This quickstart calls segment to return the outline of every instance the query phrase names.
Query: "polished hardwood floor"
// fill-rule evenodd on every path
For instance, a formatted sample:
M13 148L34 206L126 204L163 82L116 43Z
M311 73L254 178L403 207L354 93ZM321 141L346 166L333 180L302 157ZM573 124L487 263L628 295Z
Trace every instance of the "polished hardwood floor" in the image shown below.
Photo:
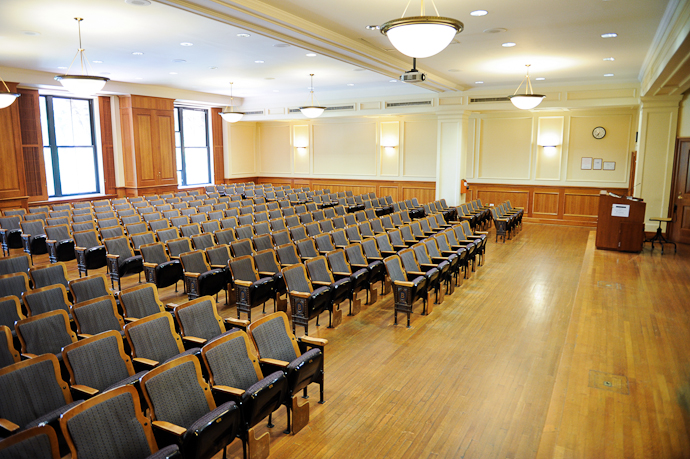
M260 425L258 434L271 430L271 458L391 457L428 458L671 458L690 457L690 352L690 246L678 245L678 253L651 251L649 245L639 254L598 251L594 246L594 229L525 223L522 231L506 243L494 243L492 230L485 263L428 316L421 316L421 302L415 308L410 328L393 325L392 294L381 298L334 329L327 329L328 317L323 313L319 328L310 323L310 335L329 339L326 351L326 404L318 404L318 386L310 389L311 423L295 436L282 433L286 420L283 407L274 418L275 428ZM187 298L170 287L160 292L162 301L181 303ZM224 297L218 299L222 316L235 316L235 307L224 305ZM241 442L235 441L228 449L229 457L242 457ZM124 279L123 287L136 284L136 276ZM76 265L69 261L70 276L77 277ZM48 262L43 255L35 263Z

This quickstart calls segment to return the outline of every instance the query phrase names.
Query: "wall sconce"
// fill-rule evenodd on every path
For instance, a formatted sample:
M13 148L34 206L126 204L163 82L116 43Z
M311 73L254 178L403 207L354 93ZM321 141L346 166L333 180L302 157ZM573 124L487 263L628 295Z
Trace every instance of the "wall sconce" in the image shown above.
M307 147L305 146L300 146L296 147L297 151L300 156L305 156L307 153Z
M395 150L396 146L383 146L384 150L384 151L388 156L392 156L395 154Z
M556 155L557 153L557 147L552 145L544 145L543 147L544 155L548 157L552 157Z

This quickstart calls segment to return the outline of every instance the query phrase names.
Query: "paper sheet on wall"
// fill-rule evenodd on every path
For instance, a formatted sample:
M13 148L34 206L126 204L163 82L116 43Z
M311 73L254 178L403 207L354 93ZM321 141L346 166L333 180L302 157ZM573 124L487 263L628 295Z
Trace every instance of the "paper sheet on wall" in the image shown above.
M626 218L629 217L630 205L618 204L613 204L612 207L611 215L615 217L622 217Z

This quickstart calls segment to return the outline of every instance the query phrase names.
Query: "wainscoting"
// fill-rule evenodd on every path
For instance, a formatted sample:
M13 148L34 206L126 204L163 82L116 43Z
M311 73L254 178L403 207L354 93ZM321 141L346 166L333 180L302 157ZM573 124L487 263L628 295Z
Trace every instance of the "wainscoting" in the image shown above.
M529 186L496 184L486 184L470 183L470 190L466 198L467 200L481 199L483 204L497 204L510 200L513 207L523 207L525 211L525 217L526 221L583 226L596 226L597 222L599 195L602 188L598 187ZM620 188L610 188L606 190L621 195L626 195L628 189Z

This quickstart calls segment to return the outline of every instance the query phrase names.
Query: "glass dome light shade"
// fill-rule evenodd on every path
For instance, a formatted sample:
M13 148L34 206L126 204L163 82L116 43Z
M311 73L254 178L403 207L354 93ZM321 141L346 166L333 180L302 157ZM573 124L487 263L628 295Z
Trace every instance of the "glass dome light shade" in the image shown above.
M532 109L536 107L542 102L546 95L534 94L518 94L516 95L508 96L513 105L519 109L527 110Z
M310 118L314 118L318 117L324 112L325 108L326 107L310 106L306 106L304 107L300 107L301 112L307 117Z
M449 45L457 33L461 32L464 26L461 22L450 18L427 16L416 16L388 21L381 26L381 33L385 34L396 49L407 56L415 58L426 58L439 53Z
M15 93L8 93L2 92L4 93L0 93L0 109L6 108L7 107L11 105L20 95L21 94Z
M55 80L59 81L66 89L75 94L83 96L91 96L102 90L105 84L109 79L105 77L82 75L63 75L61 76L56 76Z
M234 112L230 111L232 112L221 112L220 115L226 122L233 123L240 121L243 117L245 113L239 112Z

